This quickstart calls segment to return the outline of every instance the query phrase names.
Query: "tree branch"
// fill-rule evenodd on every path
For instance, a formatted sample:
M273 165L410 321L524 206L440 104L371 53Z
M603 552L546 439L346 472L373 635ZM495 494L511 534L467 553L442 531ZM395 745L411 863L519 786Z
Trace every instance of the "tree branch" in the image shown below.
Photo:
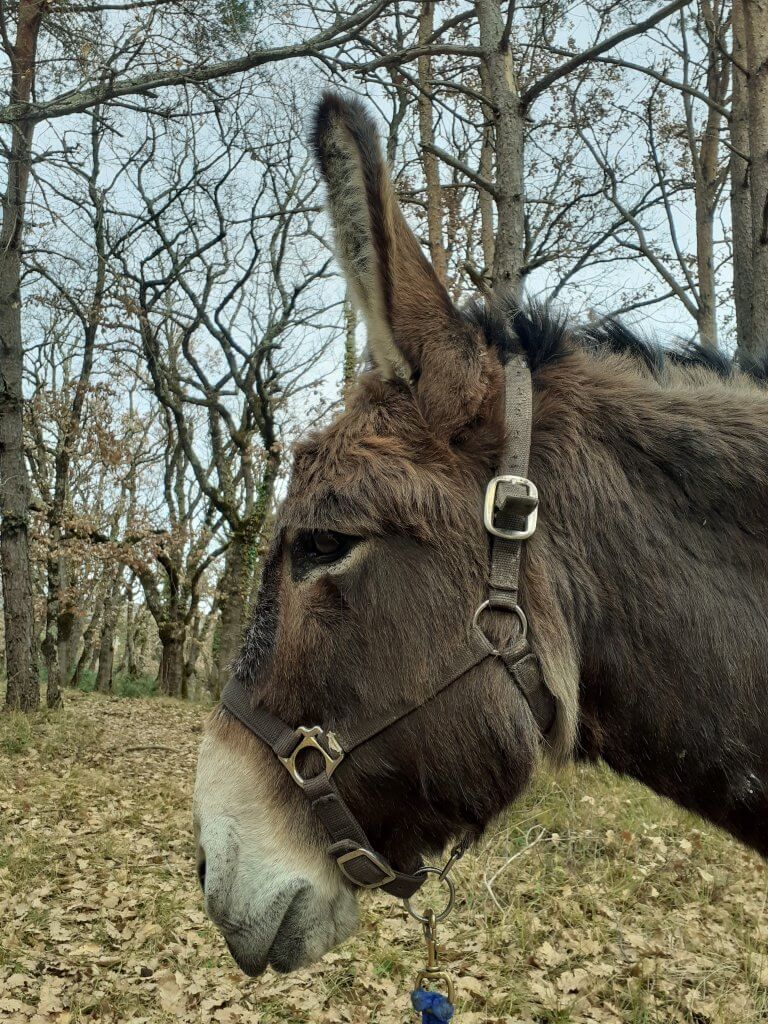
M615 34L574 56L549 72L525 90L521 98L523 108L530 106L538 97L555 83L585 63L594 60L623 41L645 32L677 11L688 5L692 0L673 0L645 20L628 26Z
M387 6L388 0L376 0L360 12L334 25L305 42L290 46L270 48L249 52L241 57L208 65L189 66L172 70L153 72L127 79L111 78L91 87L69 92L43 103L13 103L0 107L0 124L11 124L23 120L33 123L63 117L84 111L95 105L106 103L118 97L150 93L159 88L182 85L197 84L224 78L265 65L304 56L312 56L332 47L340 47L353 38L360 29L372 20Z
M425 144L423 148L466 176L481 188L489 193L496 199L498 195L498 190L494 184L476 172L467 165L442 149L432 144Z

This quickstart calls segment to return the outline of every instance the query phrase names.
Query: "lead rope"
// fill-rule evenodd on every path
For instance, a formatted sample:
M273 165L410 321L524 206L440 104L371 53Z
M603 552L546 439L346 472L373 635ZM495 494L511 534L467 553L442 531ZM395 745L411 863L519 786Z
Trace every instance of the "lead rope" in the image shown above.
M414 989L411 993L411 1002L414 1010L421 1013L422 1024L442 1024L451 1020L454 1015L455 989L452 975L439 964L440 950L437 939L437 924L447 918L455 905L455 886L449 875L454 866L464 855L473 838L468 833L452 850L448 860L442 869L432 866L423 866L416 874L438 875L438 883L446 885L448 893L447 903L439 915L430 907L422 914L415 910L409 900L403 901L408 914L422 924L427 950L427 962L417 975ZM429 987L438 984L445 985L445 994Z

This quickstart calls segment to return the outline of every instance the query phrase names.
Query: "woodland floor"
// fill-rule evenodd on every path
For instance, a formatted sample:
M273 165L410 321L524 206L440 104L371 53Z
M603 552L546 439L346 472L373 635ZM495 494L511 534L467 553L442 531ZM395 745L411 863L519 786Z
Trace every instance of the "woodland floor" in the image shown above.
M407 994L423 956L418 926L406 919L399 905L379 897L364 900L364 926L358 936L311 968L285 978L271 973L256 981L242 977L202 912L192 857L190 802L195 754L204 710L158 699L120 699L68 693L65 711L35 717L0 716L0 1020L17 1022L176 1021L390 1024L412 1021ZM581 769L544 779L457 870L460 905L443 932L447 962L460 979L457 1024L561 1024L768 1021L768 927L765 866L735 843L635 786L596 769Z

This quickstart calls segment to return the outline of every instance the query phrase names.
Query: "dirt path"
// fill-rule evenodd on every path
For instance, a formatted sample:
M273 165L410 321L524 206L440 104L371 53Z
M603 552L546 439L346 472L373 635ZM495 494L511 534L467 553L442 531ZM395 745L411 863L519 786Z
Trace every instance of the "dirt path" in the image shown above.
M75 1022L182 1021L384 1024L416 1020L408 1011L407 993L422 956L418 932L397 905L379 898L365 900L365 924L359 936L314 967L287 978L270 973L255 982L242 977L203 915L194 875L190 826L190 798L196 746L204 712L162 700L115 700L69 693L64 713L40 717L28 728L24 719L0 717L0 1021L70 1024ZM768 1021L766 875L762 863L734 843L636 787L593 769L542 781L476 855L469 856L458 871L461 906L444 934L447 960L461 979L459 1024L649 1024Z

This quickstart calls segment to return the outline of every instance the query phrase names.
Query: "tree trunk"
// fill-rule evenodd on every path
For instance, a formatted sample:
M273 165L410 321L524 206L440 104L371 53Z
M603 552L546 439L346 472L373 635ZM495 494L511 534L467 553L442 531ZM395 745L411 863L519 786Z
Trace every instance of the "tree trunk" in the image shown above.
M53 499L49 513L48 618L46 633L46 663L48 667L47 702L49 707L57 707L61 702L61 687L67 684L70 657L66 645L71 632L63 613L67 599L68 580L66 556L61 549L66 498L68 494L71 459L81 422L92 371L96 338L101 317L106 274L103 198L97 186L100 168L99 154L101 137L100 108L96 107L92 112L91 125L91 145L92 165L88 181L90 198L94 212L94 245L97 259L95 285L84 328L83 360L69 413L63 427L55 459L55 482ZM50 634L54 624L57 633L56 650Z
M757 346L751 319L754 282L754 269L752 263L752 218L749 169L750 161L749 106L747 75L748 59L746 45L743 0L733 0L732 17L733 60L732 75L732 108L730 122L730 204L732 232L734 294L738 353L746 355L755 354Z
M418 58L418 113L422 163L425 177L428 241L432 265L440 281L447 285L447 259L443 241L442 221L443 217L441 189L438 158L428 147L434 147L434 133L431 95L432 87L432 64L430 55L423 55ZM432 33L434 26L434 0L422 0L419 20L418 45L423 46Z
M61 609L58 617L57 634L59 674L59 684L62 689L70 684L75 668L82 624L82 618L72 606L68 604L62 611Z
M128 676L135 679L139 674L136 651L136 619L133 601L133 589L132 584L129 584L126 594L126 630L125 653L125 665Z
M520 297L525 254L524 201L524 158L525 122L508 40L504 34L504 25L499 0L476 0L482 58L487 70L491 107L489 112L494 131L495 147L495 174L493 180L496 191L497 222L493 270L493 289L496 294L505 293Z
M342 389L342 393L345 403L348 398L357 375L357 357L356 338L357 316L356 310L348 295L344 303L345 338Z
M98 640L94 631L88 651L83 653L88 655L85 661L85 666L90 673L95 673L99 664L100 642L101 633L100 632ZM103 617L104 609L102 606L100 617Z
M12 126L6 188L2 201L2 222L0 226L0 492L0 560L3 587L7 685L6 703L10 707L28 711L39 706L40 695L35 658L35 628L28 539L28 520L30 485L24 456L22 375L24 354L21 320L21 263L26 197L31 164L31 150L34 126L31 121L21 120ZM21 0L17 12L17 34L11 57L10 102L24 104L30 100L34 79L38 33L47 5L43 0Z
M49 553L47 560L47 586L45 632L42 648L42 652L46 671L46 687L47 707L52 708L58 707L62 704L59 683L59 671L57 626L59 613L59 560L55 551Z
M158 628L161 644L161 658L159 678L161 692L166 695L186 699L187 695L187 682L185 670L184 651L184 628L183 623L173 622L167 622Z
M103 693L112 692L115 627L114 621L108 621L104 620L98 652L98 668L95 686L96 690Z
M94 649L94 639L102 614L103 602L97 598L96 605L82 636L82 651L75 667L71 685L78 687L81 681L83 672L89 668Z
M249 540L245 531L236 531L232 535L225 557L225 564L220 587L220 611L216 663L213 674L212 694L217 700L229 675L231 666L239 652L245 625L245 617L250 589L250 564Z
M119 608L118 595L119 579L114 582L105 602L101 636L99 645L98 658L98 669L95 687L98 692L111 692L113 679L114 655L114 645L118 612Z
M137 677L146 671L148 656L148 649L150 641L149 619L144 609L140 607L134 614L133 645L133 674Z
M489 287L492 283L493 268L495 260L495 244L494 203L492 195L485 189L479 188L479 206L481 221L481 242L484 265L482 271L483 280ZM490 117L491 103L489 77L488 70L484 62L480 64L480 72L483 94L487 101L484 111L485 122L483 130L478 171L482 178L488 181L493 181L493 128Z
M267 449L268 453L256 499L250 513L232 534L225 558L225 566L220 586L220 616L218 634L217 664L213 673L211 689L213 696L218 699L233 662L240 650L248 612L253 581L258 561L258 545L265 529L280 463L280 450L273 442Z
M699 207L697 202L697 221L696 234L698 290L698 304L697 325L700 344L706 347L718 349L718 335L716 309L716 286L714 260L714 228L713 221L714 211Z
M744 0L745 30L749 73L748 84L749 135L750 143L750 178L752 233L752 250L751 263L754 279L751 297L751 311L750 320L753 330L751 353L758 354L766 348L766 326L768 322L768 0Z

